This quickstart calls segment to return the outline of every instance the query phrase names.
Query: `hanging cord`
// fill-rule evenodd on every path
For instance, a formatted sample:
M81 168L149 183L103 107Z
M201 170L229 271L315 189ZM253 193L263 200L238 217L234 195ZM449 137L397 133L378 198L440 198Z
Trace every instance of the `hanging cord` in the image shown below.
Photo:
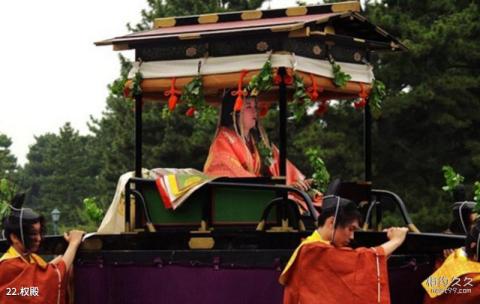
M381 290L380 271L380 265L378 252L376 248L372 247L373 251L374 250L376 258L376 263L377 281L377 303L381 303Z
M23 214L24 208L16 208L9 204L7 204L9 208L13 210L14 211L19 211L20 213L19 225L20 227L20 235L22 243L25 247L24 235L23 228ZM2 230L2 235L4 239L6 239L5 234L5 230Z
M324 200L331 197L336 198L337 198L335 213L334 218L333 224L332 239L331 243L333 244L333 243L335 239L335 228L336 228L338 212L339 212L340 198L339 196L332 195L328 195L323 198Z
M480 261L479 257L480 249L480 234L479 232L477 239L476 250L477 258L476 256L477 261Z
M463 231L464 229L465 234L468 234L468 231L463 218L462 211L462 210L464 206L467 202L465 201L460 205L459 210L459 217L462 225Z
M24 208L21 208L20 211L20 219L19 221L20 231L22 243L24 247L26 246L25 243L24 239L23 224L23 214Z

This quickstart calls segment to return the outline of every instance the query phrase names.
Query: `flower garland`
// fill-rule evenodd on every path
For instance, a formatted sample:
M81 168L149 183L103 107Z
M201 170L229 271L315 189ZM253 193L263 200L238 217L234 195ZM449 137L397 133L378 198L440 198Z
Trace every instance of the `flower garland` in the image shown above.
M298 75L299 74L293 73L293 89L294 87L293 100L289 104L289 109L292 113L295 119L295 121L299 122L307 112L308 107L312 106L313 102L308 93L303 81L303 78Z
M328 171L324 162L321 157L321 153L318 149L310 148L306 150L306 154L309 160L310 164L314 171L312 177L314 181L314 187L317 188L324 193L326 190L330 179L330 175Z
M189 108L185 114L190 117L194 116L195 112L200 110L204 108L206 103L205 98L203 92L203 84L201 75L196 75L190 82L184 86L181 97L181 100L188 104Z
M386 87L384 83L378 80L374 79L369 99L370 107L373 115L376 117L380 116L381 112L382 104L382 100L385 98L386 94Z
M265 144L263 140L260 139L256 144L258 152L259 152L262 163L263 164L267 167L269 167L274 163L274 159L272 149Z
M348 74L342 71L340 65L336 63L331 54L329 54L328 59L332 67L333 81L334 85L338 87L342 88L346 86L347 82L351 80L351 75Z
M261 92L265 92L270 90L274 83L273 70L271 60L271 53L267 60L262 67L258 74L253 76L249 83L247 87L251 95L256 96Z
M473 188L474 196L474 200L476 203L476 204L473 211L478 214L480 214L480 181L476 181L474 184Z
M133 97L141 95L143 91L142 92L141 84L143 80L143 76L141 72L137 71L134 76L130 84L130 86L125 86L124 89L124 96L127 98L133 98Z

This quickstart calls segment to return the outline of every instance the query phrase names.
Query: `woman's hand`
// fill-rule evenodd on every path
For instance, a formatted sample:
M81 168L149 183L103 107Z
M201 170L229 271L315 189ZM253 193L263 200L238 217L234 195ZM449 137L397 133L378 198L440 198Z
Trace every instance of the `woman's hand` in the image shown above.
M306 179L304 180L298 180L294 183L290 184L290 186L302 191L308 191L310 188L311 190L311 184L312 186L313 180L311 179Z

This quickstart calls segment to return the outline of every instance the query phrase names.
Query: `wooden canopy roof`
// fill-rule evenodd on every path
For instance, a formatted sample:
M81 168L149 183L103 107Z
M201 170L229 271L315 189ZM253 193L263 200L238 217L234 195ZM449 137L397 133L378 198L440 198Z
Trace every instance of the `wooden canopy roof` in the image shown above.
M218 37L232 37L240 35L279 33L279 32L288 33L288 37L309 37L319 35L333 39L349 40L353 43L362 43L372 49L406 50L406 48L395 38L380 28L372 24L359 14L360 8L359 2L355 1L337 3L311 6L304 6L281 9L244 11L236 12L207 14L194 16L159 18L155 20L153 29L101 41L94 43L98 46L105 45L113 45L115 50L137 49L148 44L157 43L165 43L172 40L200 40Z
M144 75L142 86L144 97L159 100L165 99L163 92L169 89L172 78L176 78L176 87L181 88L199 73L202 77L205 95L215 97L220 89L236 86L243 69L250 71L243 79L244 85L248 84L253 75L257 74L267 58L266 54L273 54L272 61L274 68L283 67L297 72L302 76L306 85L310 85L314 78L325 90L324 94L355 96L361 91L363 85L368 91L373 77L370 64L370 53L380 51L401 51L407 49L402 43L382 29L369 22L360 13L360 4L356 1L343 2L311 6L302 6L283 9L261 10L206 14L193 16L160 18L155 20L153 29L96 42L97 46L112 45L115 50L135 49L136 62L130 74L130 80L136 71L140 71ZM331 68L329 63L332 59L341 65L343 69L353 68L352 80L345 87L339 88L333 85ZM258 55L263 59L258 63Z

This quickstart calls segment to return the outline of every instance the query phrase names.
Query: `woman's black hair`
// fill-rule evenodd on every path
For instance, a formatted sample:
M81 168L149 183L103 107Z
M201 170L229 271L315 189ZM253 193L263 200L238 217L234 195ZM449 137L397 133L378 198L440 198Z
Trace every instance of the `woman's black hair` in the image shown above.
M473 226L470 230L470 231L467 235L465 242L465 250L467 254L468 258L472 260L476 258L477 261L479 261L479 256L480 242L479 238L480 234L480 221L476 220L473 225ZM473 243L475 246L472 247Z
M234 122L233 118L234 106L236 97L231 94L232 90L230 89L226 89L223 96L222 100L220 121L219 125L234 130ZM236 112L235 115L239 115Z

